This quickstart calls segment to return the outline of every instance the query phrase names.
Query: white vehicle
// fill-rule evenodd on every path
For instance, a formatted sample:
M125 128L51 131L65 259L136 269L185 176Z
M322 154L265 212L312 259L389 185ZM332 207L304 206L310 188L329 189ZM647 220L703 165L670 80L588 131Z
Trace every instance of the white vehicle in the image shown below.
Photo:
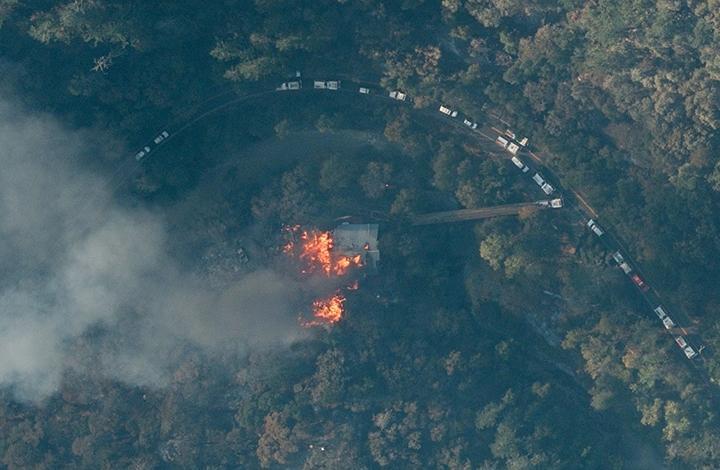
M587 225L597 236L601 236L605 233L593 219L589 219L588 223L587 221Z
M370 92L370 88L360 87L358 91L362 94L369 94Z
M514 143L510 143L507 147L507 149L511 154L516 155L519 149L519 147L518 145Z
M467 126L472 129L476 129L478 125L476 125L478 124L467 119L464 119L463 123Z
M516 137L515 133L513 132L509 129L508 128L505 132L505 135L511 138L511 139L515 139Z
M684 348L687 346L687 342L686 341L682 336L677 336L679 337L675 337L675 341L678 345L680 348Z
M529 171L529 167L522 162L521 160L514 156L510 159L523 173L527 173Z
M659 318L662 319L667 315L662 306L657 306L654 310L654 311Z
M327 89L332 90L338 90L340 87L340 81L327 81L326 83Z
M562 198L557 198L550 201L550 207L555 208L562 208L563 206L563 202Z
M625 262L623 262L619 264L619 266L623 271L627 276L632 270L631 266L627 263Z
M442 105L441 105L439 109L440 112L453 118L457 116L458 115L458 111L454 111Z
M508 140L501 136L498 136L496 140L496 142L504 148L508 145Z
M158 144L164 140L168 137L169 137L169 133L167 131L163 131L154 139L154 143L157 144Z
M276 88L276 90L281 91L295 90L299 90L301 87L301 82L299 81L294 81L290 82L286 82L282 83L279 87Z
M555 189L554 188L554 187L547 183L543 183L545 184L541 185L541 189L545 192L545 194L549 195L553 193Z
M697 355L697 352L690 346L686 346L683 350L687 358L691 359Z
M140 161L142 159L148 154L149 154L151 150L150 147L146 146L138 152L135 156L136 161Z
M391 91L389 94L390 98L395 99L401 101L405 101L407 96L406 94L401 92L402 91Z
M327 87L327 86L325 81L316 81L318 80L314 81L314 89L326 89Z
M538 185L542 187L543 184L545 184L545 181L539 173L535 173L532 178Z
M624 258L620 252L618 251L619 252L615 252L612 256L616 263L621 264L624 262Z
M523 139L519 141L519 144L524 147L526 146L528 142L528 138L526 137L523 138Z
M672 328L674 328L676 326L672 319L668 316L664 316L666 317L662 320L663 322L664 327L669 330Z

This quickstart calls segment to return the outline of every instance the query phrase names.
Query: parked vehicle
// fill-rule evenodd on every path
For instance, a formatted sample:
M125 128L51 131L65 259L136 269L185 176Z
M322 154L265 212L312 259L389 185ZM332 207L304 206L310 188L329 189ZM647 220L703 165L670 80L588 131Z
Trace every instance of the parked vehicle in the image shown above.
M154 143L157 144L161 143L164 140L168 137L169 137L169 133L168 132L164 130L154 139Z
M555 198L557 199L552 199L550 202L550 207L555 208L562 208L563 206L563 199L561 198Z
M617 264L620 264L624 262L624 258L620 252L618 251L612 255L612 256L614 260L615 260Z
M370 93L370 89L365 87L360 87L359 89L359 93L364 94L368 94Z
M587 225L596 235L600 237L605 233L593 219L589 219L587 223Z
M546 195L549 195L553 193L555 189L554 188L554 187L547 183L544 183L541 187L541 188Z
M327 89L332 90L338 90L340 87L340 81L327 81L326 84Z
M314 89L326 89L327 87L327 86L325 81L316 81L318 80L314 81Z
M688 359L690 359L694 358L698 353L689 345L682 349Z
M663 324L665 327L665 328L669 330L675 327L676 326L672 319L668 316L666 316L663 320Z
M505 132L505 135L511 138L511 139L515 139L516 137L515 133L513 132L509 129L508 128Z
M513 143L509 143L509 144L507 147L507 149L511 154L516 155L519 149L519 147L517 144Z
M623 262L619 264L619 266L623 271L626 275L629 275L632 270L631 266L627 263L625 262Z
M649 288L642 278L637 274L632 274L630 277L634 284L644 292L648 290Z
M478 124L474 122L467 119L464 119L463 123L467 126L472 129L476 129L478 126Z
M514 156L510 158L512 159L511 160L515 166L522 170L527 166L518 158Z
M496 142L504 148L509 144L508 140L501 136L498 136L496 140Z
M523 139L519 141L519 144L524 147L526 146L528 142L528 138L526 137L523 138Z
M662 306L658 306L653 310L657 316L661 319L663 319L667 315Z
M151 150L150 147L146 146L137 153L136 153L135 157L136 161L140 161L142 159L148 154L149 154Z
M292 81L290 82L285 82L283 83L278 87L275 89L279 91L297 90L301 89L301 82L299 81Z
M454 111L448 108L443 105L441 105L439 109L440 112L453 118L457 116L459 112L455 111Z
M400 91L391 91L389 94L390 98L395 99L401 101L405 101L407 96L406 94Z

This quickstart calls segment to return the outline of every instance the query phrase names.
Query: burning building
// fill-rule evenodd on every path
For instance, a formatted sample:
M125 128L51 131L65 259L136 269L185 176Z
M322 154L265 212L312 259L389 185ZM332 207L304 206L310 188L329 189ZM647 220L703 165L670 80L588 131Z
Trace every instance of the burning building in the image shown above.
M380 252L378 246L378 232L379 228L378 224L356 224L344 223L336 227L332 232L332 238L334 242L333 249L338 254L351 259L361 256L362 265L370 269L377 269L380 259Z
M321 275L328 278L344 278L345 282L351 281L343 288L337 288L334 294L314 301L312 307L312 318L308 319L300 317L300 323L306 327L335 324L343 318L345 298L343 291L356 291L359 287L357 275L353 276L353 272L358 269L377 269L380 257L378 246L378 224L356 224L344 223L331 231L323 231L315 229L305 230L298 226L285 227L286 236L290 239L283 247L283 253L300 261L301 275Z

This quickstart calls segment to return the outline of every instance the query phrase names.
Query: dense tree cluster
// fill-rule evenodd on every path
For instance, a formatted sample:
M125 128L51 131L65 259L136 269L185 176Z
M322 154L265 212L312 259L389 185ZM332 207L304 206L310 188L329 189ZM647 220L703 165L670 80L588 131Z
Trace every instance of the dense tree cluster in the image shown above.
M345 98L246 104L251 112L208 121L202 131L170 148L173 158L148 160L127 194L167 206L193 191L203 171L250 144L304 132L334 133L349 127L374 132L390 142L383 152L371 146L342 154L330 151L274 163L257 158L224 175L210 203L198 202L184 228L184 242L204 264L203 274L222 282L250 267L272 262L280 225L298 223L329 227L337 216L383 214L383 270L348 302L349 317L336 328L280 351L262 351L217 362L194 350L179 354L172 382L164 389L133 388L97 377L67 371L60 392L40 406L15 402L8 391L0 403L0 457L7 468L343 468L642 468L629 457L635 446L662 447L668 460L695 468L720 467L716 400L704 373L720 382L720 359L709 354L698 370L687 368L619 272L607 263L608 253L570 220L537 211L469 226L409 229L406 221L416 213L514 202L533 197L511 166L424 117L423 110L438 99L479 118L482 110L501 114L532 138L532 145L566 185L578 189L618 233L670 305L691 315L711 351L720 349L720 263L720 140L720 11L715 0L526 0L317 0L236 0L200 5L189 0L0 0L0 56L13 66L3 78L37 107L52 110L78 125L108 127L135 146L160 122L185 122L187 109L202 106L227 90L246 92L277 85L296 71L376 82L409 92L411 105L401 111L367 101L350 112ZM251 226L259 233L248 262L245 248L227 240Z

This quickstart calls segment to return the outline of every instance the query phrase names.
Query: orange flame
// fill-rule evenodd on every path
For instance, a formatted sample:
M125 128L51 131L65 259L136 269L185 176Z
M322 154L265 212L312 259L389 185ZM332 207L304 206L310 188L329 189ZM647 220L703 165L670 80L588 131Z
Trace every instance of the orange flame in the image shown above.
M304 274L316 272L320 272L329 277L333 275L339 276L343 276L353 267L358 267L363 266L362 256L359 254L351 256L336 256L333 252L334 242L331 232L314 230L310 231L302 231L299 236L300 242L296 244L293 240L283 246L283 252L290 255L294 255L297 249L299 251L298 258L304 261L307 266L302 271ZM294 234L300 229L294 225L293 227L286 227L285 230Z
M306 327L313 326L317 326L325 324L333 324L338 322L343 318L345 297L341 293L337 293L330 297L325 299L320 299L313 302L313 319L308 321L301 321L301 324Z

